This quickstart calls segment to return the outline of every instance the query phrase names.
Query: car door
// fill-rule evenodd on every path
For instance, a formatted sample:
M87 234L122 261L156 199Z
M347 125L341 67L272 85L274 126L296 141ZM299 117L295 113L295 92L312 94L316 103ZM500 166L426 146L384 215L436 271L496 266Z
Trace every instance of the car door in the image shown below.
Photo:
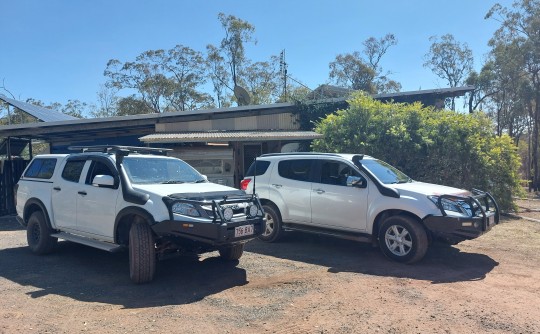
M61 176L55 179L52 186L52 192L51 196L52 206L52 214L55 226L58 228L68 231L77 229L77 220L76 216L78 192L80 188L83 171L86 160L84 159L68 159L62 168Z
M113 164L105 159L92 159L90 163L88 170L83 181L80 185L77 195L77 228L89 236L112 242L114 239L114 227L116 215L116 206L118 194L118 176ZM102 187L91 184L96 175L108 175L113 177L116 181L114 187Z
M277 167L273 169L270 181L269 194L269 199L278 205L284 222L288 222L304 224L311 224L311 212L310 208L311 204L311 183L313 166L315 159L299 159L288 159L279 161Z
M341 161L329 159L320 160L316 168L316 174L312 185L311 200L311 207L312 223L317 226L351 231L365 231L367 223L367 212L368 204L369 186L365 179L352 164ZM353 186L347 186L347 176L353 176L362 177L365 188Z

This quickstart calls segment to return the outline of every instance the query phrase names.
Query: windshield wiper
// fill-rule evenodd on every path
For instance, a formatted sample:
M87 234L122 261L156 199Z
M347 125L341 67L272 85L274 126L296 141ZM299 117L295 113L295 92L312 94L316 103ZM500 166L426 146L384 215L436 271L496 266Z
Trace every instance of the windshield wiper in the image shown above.
M195 183L203 183L207 181L206 179L202 179L195 181Z
M179 184L184 183L184 181L174 180L170 180L161 182L163 184Z

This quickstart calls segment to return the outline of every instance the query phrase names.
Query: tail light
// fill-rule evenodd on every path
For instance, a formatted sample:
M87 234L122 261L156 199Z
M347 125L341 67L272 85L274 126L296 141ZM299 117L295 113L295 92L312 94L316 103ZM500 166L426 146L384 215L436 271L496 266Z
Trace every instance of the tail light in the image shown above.
M252 179L243 179L240 184L241 191L242 190L247 190L247 188L251 180Z

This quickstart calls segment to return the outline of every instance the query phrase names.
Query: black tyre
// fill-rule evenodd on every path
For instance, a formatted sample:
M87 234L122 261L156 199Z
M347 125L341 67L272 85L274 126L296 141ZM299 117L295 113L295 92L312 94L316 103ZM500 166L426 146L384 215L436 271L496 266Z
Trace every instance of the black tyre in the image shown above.
M426 254L428 246L428 239L425 229L415 220L409 217L396 215L386 218L381 225L378 236L379 240L379 245L384 255L393 260L404 263L414 263L420 261Z
M41 211L35 211L30 217L28 221L27 230L27 240L29 247L33 253L38 254L46 254L52 252L56 245L58 240L57 238L51 237L52 229L48 226L44 216Z
M138 284L150 282L154 276L156 263L155 244L152 232L149 226L145 222L141 223L133 223L129 233L129 250L130 272L130 277L133 282Z
M235 260L239 260L241 257L243 253L245 244L243 243L241 244L236 244L230 247L226 247L219 249L219 253L221 258L224 260L230 261Z
M265 213L266 223L265 229L263 233L259 237L260 240L268 242L274 242L279 240L283 233L282 228L282 224L281 217L278 210L275 206L271 205L263 205L263 209Z

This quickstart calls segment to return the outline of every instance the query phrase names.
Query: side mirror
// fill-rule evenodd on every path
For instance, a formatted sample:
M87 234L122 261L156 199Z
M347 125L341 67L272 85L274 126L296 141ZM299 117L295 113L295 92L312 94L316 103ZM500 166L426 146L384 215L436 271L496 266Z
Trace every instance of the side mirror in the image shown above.
M207 181L208 181L208 179L207 175L205 175L201 174L202 177Z
M367 187L367 183L365 179L361 177L355 176L348 176L347 179L347 186L350 187L365 188Z
M92 183L93 186L109 188L114 188L115 184L114 177L109 175L96 175L93 180Z

